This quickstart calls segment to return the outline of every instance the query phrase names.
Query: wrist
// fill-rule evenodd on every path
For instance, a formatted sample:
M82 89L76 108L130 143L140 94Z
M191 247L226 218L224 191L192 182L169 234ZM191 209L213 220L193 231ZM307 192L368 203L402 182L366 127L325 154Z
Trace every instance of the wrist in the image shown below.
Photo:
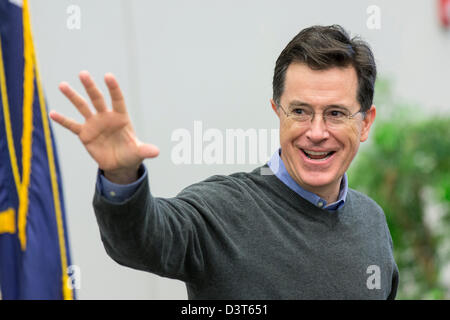
M140 164L136 167L135 167L113 170L103 170L103 173L105 177L106 178L111 182L118 184L130 184L138 180L139 176L138 172L139 170Z

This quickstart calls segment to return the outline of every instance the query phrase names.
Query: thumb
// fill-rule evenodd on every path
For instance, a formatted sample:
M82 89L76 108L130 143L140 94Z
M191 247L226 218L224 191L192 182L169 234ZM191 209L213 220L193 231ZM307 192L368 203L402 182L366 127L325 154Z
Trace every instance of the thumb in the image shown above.
M154 145L150 144L142 144L144 143L140 144L138 148L139 156L143 158L143 159L150 158L154 158L158 156L160 151L158 147Z

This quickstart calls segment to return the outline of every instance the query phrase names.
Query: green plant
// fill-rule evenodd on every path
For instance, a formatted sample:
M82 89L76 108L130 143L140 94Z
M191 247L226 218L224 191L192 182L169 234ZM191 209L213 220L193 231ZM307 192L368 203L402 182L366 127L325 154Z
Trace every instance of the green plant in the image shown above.
M446 298L448 289L440 282L440 271L443 265L450 261L449 253L441 249L449 241L450 199L450 117L426 116L417 111L419 107L395 104L387 82L381 82L379 93L375 100L380 102L381 106L377 108L379 113L386 111L387 116L379 117L371 133L370 143L361 150L349 172L349 181L350 187L364 192L376 201L384 210L394 245L394 255L400 271L400 279L398 299L439 299ZM433 224L428 221L430 208L433 203L438 203L438 223Z

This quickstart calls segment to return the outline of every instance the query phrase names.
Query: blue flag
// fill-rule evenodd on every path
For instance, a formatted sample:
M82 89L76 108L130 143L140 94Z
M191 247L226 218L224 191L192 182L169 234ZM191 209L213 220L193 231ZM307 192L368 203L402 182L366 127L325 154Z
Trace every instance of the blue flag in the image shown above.
M0 286L2 299L73 299L73 286L68 273L71 268L65 218L61 179L55 145L49 121L34 48L27 0L0 0L0 234Z

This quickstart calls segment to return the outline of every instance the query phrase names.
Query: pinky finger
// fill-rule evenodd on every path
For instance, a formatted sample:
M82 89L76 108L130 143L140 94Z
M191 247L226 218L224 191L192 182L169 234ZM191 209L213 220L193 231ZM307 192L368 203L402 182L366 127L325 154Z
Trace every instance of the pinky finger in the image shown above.
M69 130L73 133L77 135L81 132L81 124L78 123L71 119L67 118L60 114L53 110L49 112L49 117L53 120L58 123L65 128Z

